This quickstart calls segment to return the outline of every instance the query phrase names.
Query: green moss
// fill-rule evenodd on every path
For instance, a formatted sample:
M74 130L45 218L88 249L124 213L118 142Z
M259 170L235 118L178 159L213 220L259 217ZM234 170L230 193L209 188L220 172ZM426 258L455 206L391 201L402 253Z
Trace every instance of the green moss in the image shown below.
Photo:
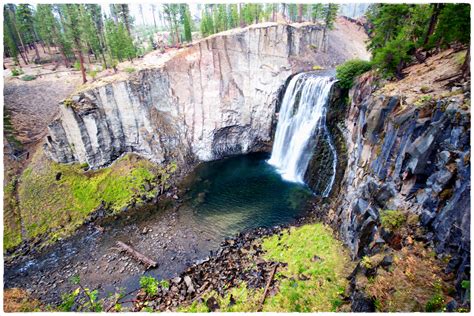
M132 73L136 71L137 70L133 67L128 67L123 70L128 73Z
M291 229L280 236L275 235L262 240L262 247L265 252L264 259L286 263L286 268L279 268L274 278L279 281L278 292L274 295L267 296L262 312L302 312L335 311L342 303L340 296L344 291L347 285L345 277L350 260L348 255L340 242L334 239L332 232L328 227L318 223ZM229 289L225 297L221 297L211 292L203 298L214 296L219 303L221 313L225 311L256 312L264 289L248 289L244 283L238 287ZM204 303L195 302L191 305L180 309L180 311L193 312L204 312L209 311ZM234 305L229 304L231 295L236 300Z
M402 212L398 210L383 210L385 211L381 211L380 216L381 223L383 227L390 231L394 231L401 227L406 221L406 215Z
M70 233L83 223L84 219L103 202L112 210L117 212L127 205L137 196L146 195L150 197L156 195L156 189L147 192L144 187L144 182L153 182L156 174L166 173L169 169L161 169L150 162L132 155L128 155L117 161L110 167L92 171L84 171L80 164L67 165L55 163L43 158L38 161L33 162L32 166L26 169L22 175L19 187L19 198L24 226L26 230L27 238L31 238L49 232L53 241ZM169 180L170 175L165 174Z
M24 76L20 77L21 80L26 81L31 81L36 79L37 77L33 75L22 75Z
M14 177L9 181L8 181L4 188L4 230L3 249L7 250L18 245L22 241L21 230L21 220L17 200L15 195L16 193L16 177Z
M68 108L74 106L74 101L72 99L68 98L64 100L63 103L66 108Z

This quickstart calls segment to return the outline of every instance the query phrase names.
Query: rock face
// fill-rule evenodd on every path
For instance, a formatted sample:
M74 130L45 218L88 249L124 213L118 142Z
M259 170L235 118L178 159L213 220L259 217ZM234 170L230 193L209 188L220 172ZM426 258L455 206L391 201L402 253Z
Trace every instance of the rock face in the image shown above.
M462 103L459 97L447 97L423 106L402 104L403 96L391 96L375 93L377 87L371 74L362 76L350 93L351 104L346 114L344 135L347 148L347 167L340 185L340 193L334 201L331 208L322 210L320 215L339 231L339 235L350 248L354 258L361 257L376 249L378 244L387 242L385 232L381 227L380 210L398 210L418 215L420 228L425 231L418 237L431 244L440 255L449 255L450 261L447 269L456 273L458 285L462 279L468 279L470 266L470 120L468 110L462 110Z
M119 79L91 85L62 103L60 117L50 124L45 149L51 158L61 163L76 162L87 163L94 168L108 164L125 152L135 152L157 163L172 160L182 164L192 161L208 161L232 154L245 153L257 150L270 141L275 110L279 92L289 76L298 72L311 70L314 65L329 67L355 57L350 54L347 46L334 45L350 35L334 33L333 41L329 32L329 47L324 53L317 48L321 46L323 31L321 26L310 24L286 25L273 23L269 23L217 34L180 51L158 65L141 69L135 73Z

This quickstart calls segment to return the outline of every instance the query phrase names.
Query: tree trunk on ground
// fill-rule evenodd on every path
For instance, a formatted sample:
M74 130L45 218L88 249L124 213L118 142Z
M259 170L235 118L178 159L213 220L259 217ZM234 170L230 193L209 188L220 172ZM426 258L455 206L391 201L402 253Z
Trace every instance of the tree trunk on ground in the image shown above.
M158 266L157 262L153 261L153 260L140 253L128 245L120 241L117 241L117 245L120 249L120 250L125 252L136 260L140 262L145 265L146 269L147 269Z

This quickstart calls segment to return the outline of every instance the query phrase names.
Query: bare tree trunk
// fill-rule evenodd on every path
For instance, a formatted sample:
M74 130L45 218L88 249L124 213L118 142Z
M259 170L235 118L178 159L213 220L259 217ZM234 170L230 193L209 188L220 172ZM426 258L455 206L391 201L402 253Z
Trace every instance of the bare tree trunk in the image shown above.
M128 245L120 241L117 241L117 245L120 249L120 250L125 252L136 260L140 262L145 265L146 269L153 268L158 266L157 262L140 253Z
M300 24L303 20L303 4L299 4L298 7L298 21Z
M155 16L155 5L152 5L152 12L154 24L155 30L157 27Z
M444 6L444 4L439 3L435 3L430 5L434 6L433 7L433 12L430 19L430 22L427 33L426 33L423 44L424 45L428 44L429 38L433 33L435 29L436 23L437 25L438 17L440 12Z
M86 73L84 65L84 60L83 55L81 50L79 49L78 51L80 63L81 72L83 81L83 85L84 84L87 82Z
M35 51L36 57L39 63L40 59L40 56L38 48L36 43L34 42L33 41L33 46Z

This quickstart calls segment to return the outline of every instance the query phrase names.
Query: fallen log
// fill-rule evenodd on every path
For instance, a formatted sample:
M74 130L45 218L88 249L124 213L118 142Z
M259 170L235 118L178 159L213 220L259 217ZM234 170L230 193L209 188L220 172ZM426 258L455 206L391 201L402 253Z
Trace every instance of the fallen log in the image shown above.
M275 264L269 278L264 291L263 296L260 302L257 312L261 312L263 308L263 305L265 301L271 283L273 279L278 266L278 264Z
M153 267L154 268L158 266L157 262L156 262L144 255L135 250L130 246L120 241L117 241L117 247L118 245L120 251L125 252L131 257L145 265L145 268L148 269Z
M447 76L440 77L434 80L434 82L439 82L454 78L462 75L462 73L454 73L456 74L445 75Z

